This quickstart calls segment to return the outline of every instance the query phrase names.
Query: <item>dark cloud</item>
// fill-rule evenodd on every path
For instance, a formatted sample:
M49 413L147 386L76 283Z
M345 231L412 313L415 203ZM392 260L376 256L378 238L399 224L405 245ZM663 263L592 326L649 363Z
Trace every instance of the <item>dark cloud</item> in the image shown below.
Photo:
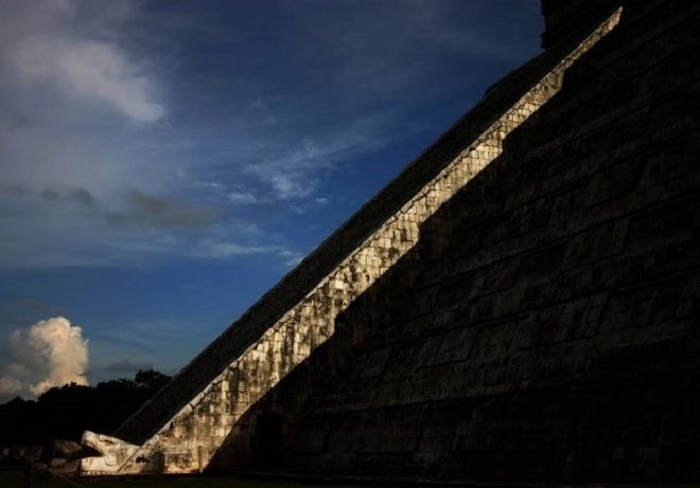
M41 190L37 190L21 185L10 185L0 189L4 194L17 198L33 198L53 204L66 204L74 206L86 213L103 220L109 224L122 227L130 227L147 226L165 229L185 230L205 227L215 222L220 213L218 209L211 206L201 205L181 199L151 195L141 191L133 189L129 191L123 201L119 210L108 209L87 188L77 187L65 187L55 188L47 187Z
M39 191L24 185L9 185L0 189L4 193L10 196L27 198L28 197L37 197L43 200L51 202L64 202L77 204L80 207L95 210L99 207L96 197L88 190L82 187L62 187L54 188L46 187Z
M184 200L153 196L137 190L131 190L128 195L126 203L127 211L110 213L105 216L110 223L117 225L146 225L174 229L188 229L207 226L215 222L220 212L214 207L193 204Z
M29 188L23 185L8 185L1 188L0 189L2 192L10 196L21 197L31 196L33 193Z
M94 211L98 211L98 203L96 197L85 188L78 187L76 188L67 188L58 190L49 188L44 189L40 194L43 199L51 201L62 201L75 204L80 207L87 210Z

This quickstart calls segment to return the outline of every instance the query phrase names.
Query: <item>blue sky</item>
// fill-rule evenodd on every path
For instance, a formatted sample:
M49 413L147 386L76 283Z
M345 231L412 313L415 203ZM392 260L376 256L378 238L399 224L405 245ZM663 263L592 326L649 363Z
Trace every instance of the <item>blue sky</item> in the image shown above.
M0 3L0 401L3 378L37 383L52 365L50 339L39 348L30 328L39 321L63 315L75 328L90 357L83 375L89 382L132 375L138 368L151 366L173 374L442 133L481 96L488 86L538 52L541 23L538 0L283 0L133 1L5 0Z

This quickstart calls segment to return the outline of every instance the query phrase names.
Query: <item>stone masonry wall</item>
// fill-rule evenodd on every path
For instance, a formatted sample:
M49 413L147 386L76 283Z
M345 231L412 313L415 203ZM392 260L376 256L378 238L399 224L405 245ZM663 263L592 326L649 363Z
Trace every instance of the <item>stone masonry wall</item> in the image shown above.
M420 227L420 242L338 317L336 334L246 413L250 448L265 442L260 419L278 416L282 425L276 470L319 475L454 480L500 484L657 483L700 483L700 422L696 416L700 405L700 167L700 66L695 55L700 39L700 6L694 2L654 1L626 5L620 25L568 70L560 93L506 138L503 152ZM260 466L265 456L245 464L246 445L232 436L214 461L216 468Z
M306 360L315 349L334 334L335 318L415 245L418 239L419 226L464 185L500 154L503 139L557 92L564 71L617 23L619 15L615 15L580 44L576 41L534 62L515 77L500 83L487 94L484 104L488 106L504 99L503 92L510 94L537 70L547 67L536 82L481 132L470 139L462 140L460 152L428 182L417 182L421 188L392 215L385 220L358 246L343 259L298 302L272 322L219 373L203 390L188 398L188 403L172 417L159 420L160 428L113 473L134 473L162 465L165 472L188 472L201 470L235 429L243 415L297 365ZM139 416L147 417L141 431L148 431L154 423L156 406L175 391L172 386L120 430L126 440L138 438ZM216 364L222 360L214 352L220 345L214 344L192 363L197 365L209 357ZM240 325L227 331L226 336L240 331L243 338L251 332ZM411 171L407 171L397 180L410 181ZM191 364L179 380L186 376L197 369ZM474 126L464 125L464 119L458 126L474 131ZM427 165L425 155L417 164ZM89 461L84 464L85 471L91 471ZM477 120L476 128L484 125L484 120ZM454 128L446 137L454 137ZM478 107L475 113L484 117ZM394 191L391 185L385 192ZM329 247L328 240L322 247Z

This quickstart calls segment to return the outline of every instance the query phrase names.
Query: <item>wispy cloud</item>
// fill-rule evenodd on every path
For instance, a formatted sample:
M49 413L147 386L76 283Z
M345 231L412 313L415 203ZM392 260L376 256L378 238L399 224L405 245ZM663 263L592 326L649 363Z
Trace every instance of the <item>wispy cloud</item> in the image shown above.
M25 267L70 266L104 266L151 263L166 258L226 259L253 254L277 254L280 246L269 244L275 240L258 226L244 221L223 220L219 217L223 209L216 206L194 203L184 199L151 195L135 190L128 191L121 199L104 201L82 188L63 188L31 190L24 186L0 189L0 217L4 222L4 228L12 231L12 239L0 241L0 266Z
M3 229L3 241L0 245L0 266L62 266L100 264L106 253L113 253L113 243L122 241L123 229L109 235L109 223L126 222L164 227L189 226L212 218L210 210L196 205L180 205L176 199L155 197L166 190L168 168L154 168L152 154L134 152L133 143L153 135L153 131L166 115L165 103L157 95L159 80L154 70L115 33L114 27L132 15L128 8L108 6L96 8L88 2L64 1L11 0L0 4L0 117L0 182L0 225ZM155 190L155 194L144 189L146 184Z
M216 208L193 204L185 200L149 195L138 190L131 190L128 194L126 200L126 210L122 212L107 213L106 217L108 222L120 225L145 225L177 229L184 229L202 227L212 224L219 214Z
M20 82L33 90L49 87L60 90L68 96L92 102L101 102L137 121L152 122L161 118L165 112L164 107L153 100L153 83L149 77L138 73L127 57L117 46L103 41L69 39L55 33L38 37L30 37L20 40L11 52L12 67Z
M149 194L132 188L120 200L105 203L85 188L61 187L36 190L21 186L0 187L0 199L4 197L35 204L42 205L41 212L48 212L50 207L63 206L83 210L85 216L121 227L150 227L162 229L184 229L206 226L214 222L218 214L218 210L212 206L200 205L184 200L171 197L163 197Z
M247 191L237 191L233 190L228 192L226 196L229 202L233 204L242 205L247 205L251 204L260 203L260 199L255 195L251 192Z
M277 135L284 141L290 141L287 145L259 155L257 159L245 166L243 172L270 190L273 198L285 201L309 198L314 199L321 183L339 165L376 150L392 141L393 137L386 130L395 115L390 111L383 112L372 113L359 117L350 124L340 127L334 124L329 127L316 128L312 135L308 135L299 140L295 134L282 133Z
M303 255L279 245L242 245L232 242L227 242L224 240L207 240L199 244L195 252L200 257L210 259L227 259L235 257L258 255L263 255L274 256L278 258L287 266L293 265L299 262L303 257Z
M240 256L244 256L256 254L268 254L272 252L276 252L277 248L270 246L246 246L231 242L208 240L201 243L196 252L198 256L206 258L223 259Z
M413 140L424 128L424 110L445 94L444 85L467 87L475 75L460 68L469 56L483 64L518 56L500 36L482 34L478 2L403 0L399 7L381 1L358 8L356 2L340 0L329 5L311 0L301 4L268 6L245 2L223 3L220 9L177 6L155 11L149 3L23 0L0 2L0 182L0 225L9 237L0 241L0 266L66 266L154 262L159 258L232 259L264 253L284 261L279 250L296 247L273 226L306 216L322 207L328 196L347 189L332 178L391 145ZM372 165L399 169L406 161L377 159ZM252 235L246 230L251 222L262 222L263 233ZM456 116L470 101L451 100ZM337 213L347 217L351 208Z

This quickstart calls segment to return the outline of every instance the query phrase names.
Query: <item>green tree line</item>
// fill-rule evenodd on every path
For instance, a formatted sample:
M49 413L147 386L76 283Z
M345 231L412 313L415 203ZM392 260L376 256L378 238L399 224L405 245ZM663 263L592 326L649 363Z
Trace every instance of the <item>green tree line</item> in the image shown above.
M0 406L0 447L16 445L50 445L55 438L79 442L83 431L88 430L100 433L109 434L116 430L118 426L169 381L171 377L154 370L139 370L133 379L118 379L99 383L95 386L84 386L73 383L60 387L55 387L45 392L35 400L27 400L17 397Z

